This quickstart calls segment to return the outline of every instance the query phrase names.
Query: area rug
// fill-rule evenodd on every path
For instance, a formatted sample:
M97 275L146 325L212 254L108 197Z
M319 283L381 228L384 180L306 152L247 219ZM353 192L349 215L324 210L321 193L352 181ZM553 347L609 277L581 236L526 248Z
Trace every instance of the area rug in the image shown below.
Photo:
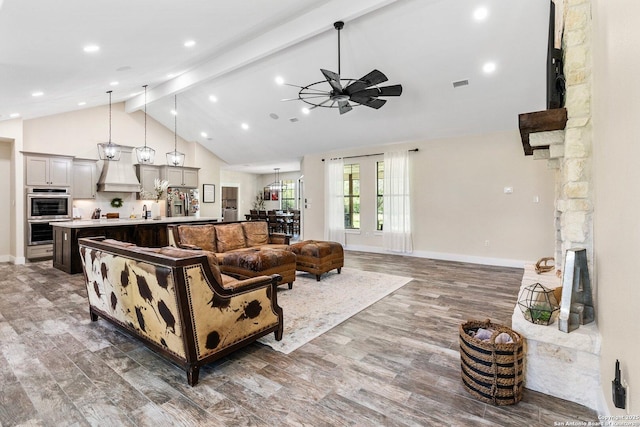
M273 333L257 340L281 353L288 354L366 308L409 282L411 278L344 268L340 275L334 270L322 276L319 283L312 274L299 272L291 290L281 285L278 292L278 304L282 307L284 316L284 332L282 341L275 341Z

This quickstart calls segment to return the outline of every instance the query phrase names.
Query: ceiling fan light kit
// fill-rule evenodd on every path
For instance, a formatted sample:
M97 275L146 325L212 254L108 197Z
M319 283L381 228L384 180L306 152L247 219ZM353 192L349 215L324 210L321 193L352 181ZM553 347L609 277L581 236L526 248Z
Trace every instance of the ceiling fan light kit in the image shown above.
M380 96L399 96L403 93L401 84L381 87L377 86L389 79L383 73L375 69L359 79L341 78L340 33L344 26L344 22L338 21L334 23L334 27L338 32L338 73L324 69L320 70L326 79L305 86L289 85L300 88L297 99L309 104L308 111L318 107L329 108L338 108L341 115L352 110L352 103L378 109L387 102ZM324 89L327 83L331 86L329 90Z

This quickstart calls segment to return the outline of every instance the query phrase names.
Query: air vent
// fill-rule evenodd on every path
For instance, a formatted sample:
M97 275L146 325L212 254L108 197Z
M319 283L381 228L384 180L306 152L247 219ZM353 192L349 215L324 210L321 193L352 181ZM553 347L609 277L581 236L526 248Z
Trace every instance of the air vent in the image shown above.
M456 88L469 85L469 81L465 79L465 80L456 81L451 84L453 84L453 88Z
M293 123L298 122L299 119L295 117L291 117L293 118L289 118L289 121Z

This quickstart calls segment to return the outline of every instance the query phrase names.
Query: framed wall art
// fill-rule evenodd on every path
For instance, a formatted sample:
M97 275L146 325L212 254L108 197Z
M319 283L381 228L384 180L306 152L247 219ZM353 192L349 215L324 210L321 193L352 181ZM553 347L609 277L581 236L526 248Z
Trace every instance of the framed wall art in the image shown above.
M203 203L214 203L215 201L215 185L213 184L203 184Z

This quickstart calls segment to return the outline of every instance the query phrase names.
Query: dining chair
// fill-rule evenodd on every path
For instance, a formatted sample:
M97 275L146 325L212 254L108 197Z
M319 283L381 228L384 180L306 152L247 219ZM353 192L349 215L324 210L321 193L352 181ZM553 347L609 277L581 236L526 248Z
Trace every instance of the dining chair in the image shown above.
M279 222L275 213L268 213L267 217L268 221L269 232L276 233L281 231L281 227Z

